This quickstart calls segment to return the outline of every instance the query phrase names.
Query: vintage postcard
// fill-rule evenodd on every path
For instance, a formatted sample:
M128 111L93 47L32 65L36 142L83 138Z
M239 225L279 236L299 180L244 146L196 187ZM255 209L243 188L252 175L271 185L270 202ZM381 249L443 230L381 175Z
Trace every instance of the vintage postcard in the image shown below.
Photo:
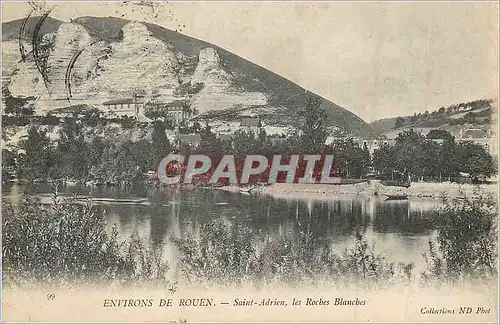
M498 322L498 118L499 2L384 2L94 1L2 1L2 312L2 322L253 322Z

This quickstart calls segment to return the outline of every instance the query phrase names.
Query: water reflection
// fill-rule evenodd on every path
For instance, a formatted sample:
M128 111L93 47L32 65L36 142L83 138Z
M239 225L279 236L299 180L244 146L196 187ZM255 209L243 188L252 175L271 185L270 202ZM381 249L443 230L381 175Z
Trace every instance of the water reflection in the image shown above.
M327 239L333 241L333 249L340 251L352 247L355 232L360 231L368 240L376 243L376 251L384 254L394 261L414 262L418 265L423 263L422 253L427 249L427 242L432 233L428 220L431 210L441 202L434 200L425 201L419 200L386 201L376 197L336 197L316 199L310 198L257 196L240 194L234 194L222 191L200 190L165 191L144 188L121 189L117 188L89 188L68 187L59 189L63 193L76 193L98 197L147 197L150 203L146 205L98 205L99 209L105 212L109 227L116 225L120 239L127 239L133 232L145 239L151 239L155 244L164 246L168 256L174 260L177 253L168 240L169 236L184 237L188 231L198 229L201 223L213 219L221 219L230 224L247 226L273 237L297 238L301 231L314 233L318 240ZM16 185L3 189L3 198L15 203L25 189L35 193L46 193L51 191L50 186L40 185L25 188Z

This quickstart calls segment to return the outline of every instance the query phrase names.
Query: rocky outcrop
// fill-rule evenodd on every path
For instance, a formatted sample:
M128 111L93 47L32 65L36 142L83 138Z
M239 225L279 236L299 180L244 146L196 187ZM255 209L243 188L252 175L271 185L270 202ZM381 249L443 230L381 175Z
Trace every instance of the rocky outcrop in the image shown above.
M191 79L191 84L203 84L203 89L193 97L191 107L202 113L211 111L224 110L237 107L241 109L253 106L262 106L267 104L267 99L264 93L256 92L249 92L236 89L233 84L231 75L222 68L220 57L214 48L205 48L200 51L199 56L198 64Z
M104 61L102 67L103 71L101 75L93 81L89 91L97 91L100 89L111 97L122 95L129 96L134 93L137 94L150 94L171 95L179 85L179 80L177 74L179 68L179 64L174 53L167 44L153 37L148 29L144 24L136 22L131 22L123 27L123 39L112 44L110 54L108 59Z
M69 96L66 80L66 72L70 66L69 84L73 97L81 97L82 92L79 88L88 80L96 76L97 72L98 62L100 58L100 54L106 50L107 44L91 37L87 31L83 26L72 23L64 23L59 27L55 36L55 41L52 52L48 61L48 75L50 82L49 86L51 97L56 100L65 99Z
M13 97L37 97L41 95L46 91L42 78L38 71L34 60L30 54L25 62L21 62L16 64L15 72L11 75L10 80L8 87L10 92Z
M109 47L105 42L101 42L90 36L83 26L72 23L65 23L60 25L55 34L44 34L38 46L38 65L45 72L46 82L39 71L33 51L28 54L25 61L18 60L16 73L12 76L9 88L13 96L33 96L39 99L36 104L37 111L41 112L51 107L51 101L63 100L68 97L66 82L66 72L75 55L79 54L78 59L72 64L70 84L73 94L78 96L78 87L91 78L96 76L101 55ZM31 46L24 46L32 50Z
M151 98L154 94L159 101L171 101L181 83L179 78L183 67L174 51L169 44L154 37L145 24L138 22L130 22L123 27L120 41L111 43L93 38L83 26L73 23L62 23L51 41L47 33L44 42L52 42L47 62L48 92L32 56L27 61L18 63L18 75L13 77L12 87L18 95L38 97L37 106L39 112L70 104L65 101L71 93L71 100L78 102L98 98L106 99L139 94ZM191 101L191 108L201 113L234 108L245 109L249 107L263 106L267 104L266 94L259 92L250 92L235 86L231 73L223 68L220 56L214 48L208 47L200 50L196 67L189 80L191 86L202 84L202 89L194 95Z
M191 84L203 83L206 88L227 88L231 85L230 75L221 67L219 55L217 53L214 48L205 48L200 51L198 63L194 72L191 78Z
M2 43L2 57L4 61L6 57L11 56L15 59L6 60L11 64L6 68L12 71L8 85L10 93L14 97L38 97L47 92L41 74L39 73L33 52L33 48L31 42L23 41L26 56L24 62L21 58L19 51L17 42L11 44L11 46L5 46ZM41 37L40 46L45 49L51 45L55 38L55 34L52 33L46 34ZM47 58L51 51L41 54L42 59ZM6 63L2 62L2 69L4 69L3 65Z
M203 41L173 31L157 25L140 23L113 17L81 17L67 23L48 17L42 27L40 37L47 40L56 33L61 46L55 45L52 69L54 83L51 87L54 93L63 89L66 66L62 63L82 45L95 38L103 42L88 46L75 63L72 74L72 91L75 102L82 103L93 101L100 102L122 96L130 97L133 92L165 95L163 101L179 99L174 97L192 95L192 108L200 112L243 109L246 115L250 111L268 119L266 123L274 125L292 125L297 128L303 121L298 114L304 107L305 98L313 94L294 83L241 57ZM55 108L69 105L65 100L54 101L48 95L41 77L31 56L31 35L40 17L31 17L27 26L25 44L27 60L20 63L18 36L25 20L20 19L2 24L2 47L4 80L13 96L37 96L37 107L44 102L55 101ZM322 99L328 117L328 123L358 136L370 136L372 132L365 122L355 115L330 101ZM195 83L203 83L202 88ZM37 109L38 114L44 112Z

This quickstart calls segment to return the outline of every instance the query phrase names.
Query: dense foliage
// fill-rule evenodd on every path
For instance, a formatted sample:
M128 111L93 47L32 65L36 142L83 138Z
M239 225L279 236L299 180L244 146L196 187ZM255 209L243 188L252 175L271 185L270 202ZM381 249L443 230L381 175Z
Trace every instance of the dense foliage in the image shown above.
M83 182L91 180L112 185L128 185L139 181L148 170L155 170L161 159L170 153L219 155L230 154L243 156L247 154L274 155L309 154L331 154L335 156L335 168L337 175L346 178L362 178L374 168L383 180L403 177L407 180L446 180L467 172L472 180L490 176L496 173L496 161L481 145L471 142L456 142L451 134L443 130L433 130L426 136L411 130L401 132L393 145L384 145L376 150L371 157L367 145L362 146L355 140L344 137L337 138L330 144L324 144L328 135L336 132L327 128L325 113L318 98L310 97L306 102L301 115L304 120L303 127L297 132L284 137L268 136L262 128L258 131L241 128L228 139L216 135L208 124L202 125L198 120L188 125L185 121L178 126L177 134L194 134L200 138L198 144L177 140L171 143L165 132L173 127L169 119L156 119L148 125L139 125L132 117L113 120L102 118L97 110L81 104L63 109L72 116L60 118L50 114L44 117L10 116L8 122L13 122L12 118L21 120L23 125L29 124L27 136L20 141L19 148L23 154L3 149L3 155L15 157L6 161L5 167L16 170L19 178L31 181L66 178ZM118 122L123 130L134 132L144 130L151 135L136 139L116 139L111 136L105 136L94 133L93 129L101 129L111 122ZM54 125L60 126L55 140L52 130ZM5 140L9 136L5 130L2 134ZM42 121L49 123L42 127Z
M443 180L447 178L457 176L460 172L467 173L474 179L480 176L489 177L496 173L496 164L491 155L481 145L471 141L457 142L451 134L443 130L431 131L426 137L412 129L399 133L393 146L386 144L374 151L373 162L374 168L385 177L392 177L395 173L399 175L407 175L413 180L429 177Z
M455 125L472 124L486 124L491 122L492 104L494 100L488 99L482 99L469 102L465 102L451 105L447 107L442 107L431 112L427 111L423 113L415 113L411 116L405 117L398 117L395 121L394 128L399 128L405 126L409 126L417 124L431 126L439 126L443 124Z
M252 283L260 286L269 284L274 285L295 285L322 284L338 286L346 286L355 285L369 287L381 287L410 280L413 264L402 264L396 265L390 262L383 256L375 254L374 250L360 234L356 234L356 240L353 248L345 250L341 255L332 253L329 240L318 241L310 232L302 232L297 240L282 238L271 238L260 234L245 227L229 227L220 221L210 221L203 224L199 233L189 233L185 239L172 238L181 253L181 266L184 274L189 282L216 285L237 285Z
M90 201L80 204L72 200L66 201L54 195L54 204L47 206L27 197L17 206L2 204L2 241L3 281L4 285L28 288L41 284L70 285L80 283L95 283L111 285L133 285L154 282L171 287L171 283L167 279L168 264L160 258L161 251L156 250L135 236L122 243L117 240L117 232L114 228L111 232L107 231L104 215L93 207Z
M432 220L438 232L437 242L429 241L429 251L427 257L428 269L421 275L425 281L449 282L461 281L465 279L496 279L498 258L497 251L497 206L492 198L483 198L476 200L467 199L460 201L445 199L443 206L434 216Z

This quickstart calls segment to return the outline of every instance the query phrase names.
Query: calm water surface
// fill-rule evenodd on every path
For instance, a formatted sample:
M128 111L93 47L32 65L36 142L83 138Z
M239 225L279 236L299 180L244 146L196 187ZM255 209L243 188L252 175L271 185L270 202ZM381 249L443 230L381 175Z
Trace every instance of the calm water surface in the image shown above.
M424 266L422 254L427 251L429 238L434 237L434 231L430 228L428 218L440 201L416 199L387 201L376 197L350 197L344 196L318 199L304 198L275 198L268 196L257 196L213 190L196 189L192 190L163 190L141 187L124 189L116 188L62 187L59 192L114 198L147 198L140 204L114 204L98 205L106 214L109 226L116 224L121 239L126 239L135 232L145 239L151 239L154 243L164 245L166 255L171 262L177 258L177 252L168 239L172 234L179 237L185 236L188 231L197 229L203 222L214 219L221 219L231 224L248 226L274 237L298 237L301 231L312 231L318 239L326 238L330 239L334 250L340 252L353 246L355 230L361 231L370 243L375 243L375 251L382 254L393 262L414 262L418 269ZM16 204L24 191L46 196L52 191L51 186L46 184L25 186L15 185L2 187L3 200Z

